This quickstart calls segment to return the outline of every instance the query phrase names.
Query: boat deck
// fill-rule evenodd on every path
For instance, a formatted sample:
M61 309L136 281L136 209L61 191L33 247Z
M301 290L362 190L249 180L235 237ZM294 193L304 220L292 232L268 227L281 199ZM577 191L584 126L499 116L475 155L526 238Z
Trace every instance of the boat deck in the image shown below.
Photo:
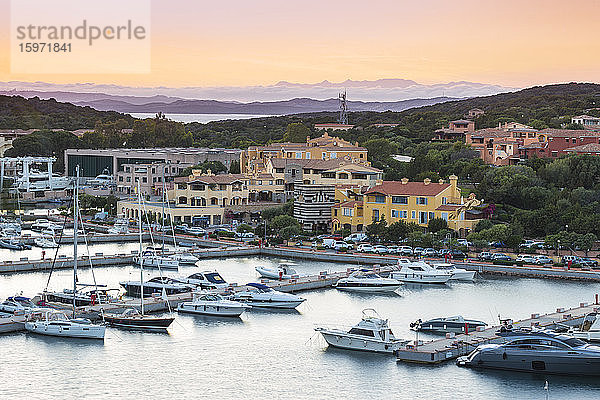
M458 334L452 338L443 338L423 343L416 346L414 341L410 344L398 350L396 354L398 361L431 364L435 364L454 359L468 354L477 347L482 344L498 342L502 340L496 333L500 327L494 326L481 331L477 331L467 334ZM530 318L518 321L513 321L512 325L516 328L543 327L552 327L559 323L572 326L578 324L588 314L592 312L600 312L600 306L596 303L592 304L582 303L578 307L567 309L557 309L557 312L541 315L535 314Z

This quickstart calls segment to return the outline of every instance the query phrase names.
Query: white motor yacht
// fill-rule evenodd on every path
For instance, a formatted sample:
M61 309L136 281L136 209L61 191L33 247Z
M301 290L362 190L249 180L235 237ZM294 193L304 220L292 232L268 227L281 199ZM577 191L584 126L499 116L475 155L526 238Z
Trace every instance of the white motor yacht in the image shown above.
M142 253L142 260L144 268L153 268L170 269L177 270L179 267L179 261L171 256L164 255L160 254L156 251L151 250L147 250ZM139 265L140 262L139 257L134 257L134 262Z
M110 234L125 234L129 233L129 231L128 220L124 218L118 218L115 222L112 227L109 228L107 232Z
M90 320L81 318L73 319L69 319L64 313L59 311L46 309L31 314L25 324L25 328L28 332L44 335L51 336L75 338L104 339L105 331L105 326L92 324Z
M408 343L408 341L396 339L392 331L389 327L387 319L382 319L374 309L364 309L361 321L349 330L336 328L316 327L315 331L320 332L330 346L347 349L373 352L388 353L393 353L402 345Z
M569 334L579 339L584 340L590 342L600 342L600 318L594 314L590 314L586 316L583 323L580 327L569 330ZM592 317L593 321L588 318Z
M186 277L173 278L177 281L189 285L193 285L202 289L226 289L229 285L222 277L217 271L203 271L201 272L194 273Z
M50 236L40 236L42 237L38 237L34 238L34 244L39 247L44 248L55 248L59 247L59 246L54 239L54 237Z
M194 289L193 285L186 284L169 277L159 276L143 282L144 297L148 297L154 294L161 294L164 292L168 295L190 292ZM123 281L119 283L126 291L127 296L134 297L140 297L141 289L142 285L141 281Z
M402 259L398 263L401 268L399 271L393 271L390 273L390 277L403 282L412 283L435 284L444 284L448 282L452 276L449 272L436 270L426 263L421 261L413 262L407 262Z
M185 251L177 251L172 257L180 263L178 264L185 265L195 265L199 260L200 259L189 252Z
M25 313L21 311L17 311L14 313L8 313L0 312L0 333L4 333L15 332L25 330L25 322L26 320Z
M0 311L6 313L13 314L18 311L23 312L29 312L37 306L32 302L30 298L17 295L8 297L8 298L0 304Z
M438 271L443 271L447 272L451 274L450 280L461 281L473 282L475 279L475 271L469 271L462 268L458 268L454 265L449 263L431 263L432 268Z
M265 285L258 283L247 283L248 290L236 293L233 296L233 300L242 302L256 308L292 309L297 307L307 299L305 299L292 294L276 291Z
M261 266L255 268L256 271L263 277L271 279L291 279L293 276L298 275L297 271L292 267L296 264L286 263L280 263L276 268L272 268Z
M237 301L226 300L221 295L214 293L200 293L195 295L191 302L183 302L178 305L177 311L183 313L188 313L212 316L223 316L238 317L245 311L251 308L251 306Z
M395 279L383 278L372 271L368 270L360 270L352 273L349 277L340 279L333 285L336 289L341 290L367 292L394 292L401 286L401 282Z
M36 219L38 220L34 221L31 227L31 230L36 231L41 231L39 232L46 230L58 231L62 230L62 226L61 226L46 219Z

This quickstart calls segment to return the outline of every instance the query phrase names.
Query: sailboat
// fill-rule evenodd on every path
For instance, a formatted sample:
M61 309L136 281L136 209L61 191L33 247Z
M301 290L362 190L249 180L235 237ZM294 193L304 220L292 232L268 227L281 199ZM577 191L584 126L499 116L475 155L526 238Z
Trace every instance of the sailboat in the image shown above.
M61 311L47 309L32 313L25 324L25 329L30 332L42 335L72 338L104 339L105 333L105 326L93 324L89 319L80 318L76 318L77 304L76 300L77 284L77 271L78 215L79 206L78 197L79 165L76 169L77 182L74 191L74 234L73 251L74 255L73 264L73 318L69 319L65 313Z
M126 309L122 314L116 315L103 315L104 321L109 325L121 328L145 330L156 330L160 331L165 330L169 327L174 320L174 317L158 317L145 315L144 308L144 266L143 257L139 257L140 277L140 293L143 293L140 297L140 311L134 308ZM142 228L142 206L140 185L138 181L138 193L139 215L138 221L139 229L139 243L140 255L142 251L142 237L143 233Z

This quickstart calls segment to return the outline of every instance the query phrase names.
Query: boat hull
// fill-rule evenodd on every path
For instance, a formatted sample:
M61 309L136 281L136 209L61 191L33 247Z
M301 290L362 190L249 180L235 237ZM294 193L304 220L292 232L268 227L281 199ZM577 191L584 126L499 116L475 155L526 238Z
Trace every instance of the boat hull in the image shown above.
M290 301L265 301L247 300L249 301L244 301L244 303L254 308L269 309L294 309L304 302L304 300Z
M121 285L125 290L127 296L139 298L141 290L140 285L133 285L129 284L121 283ZM150 286L146 284L144 286L144 297L149 297L155 294L162 294L163 290L163 287ZM167 295L171 295L176 294L189 292L193 289L189 288L181 288L165 287L164 289Z
M461 271L459 272L453 272L451 277L450 280L455 281L462 281L471 282L475 280L475 271Z
M336 284L335 287L336 289L345 291L362 292L369 293L394 292L400 288L401 284L391 285L387 285L371 286L361 285L363 286L356 285Z
M97 325L59 325L49 324L42 322L28 322L24 324L26 330L32 333L48 336L71 338L93 339L97 339L101 340L104 339L105 331L105 327Z
M11 316L7 317L0 318L0 333L5 333L16 332L25 330L25 318L22 316Z
M131 318L115 316L104 316L105 322L111 326L127 329L142 330L166 330L175 319L171 317L164 318L146 317L135 317Z
M419 331L421 332L432 333L436 333L443 334L451 332L456 333L465 333L465 323L451 322L423 322ZM486 326L485 324L473 323L467 323L469 333L470 332L475 332L478 326Z
M353 335L347 335L346 333L316 329L321 333L328 345L338 348L350 350L372 352L392 354L399 348L400 344L398 343L385 342L367 338L368 337L360 337Z
M600 376L600 357L583 357L579 354L575 354L571 356L561 356L555 355L547 357L529 354L526 352L512 353L501 353L487 354L477 362L470 362L466 360L466 357L462 357L457 360L457 365L479 369L490 369L534 373L574 375Z
M201 315L215 316L234 317L238 317L245 311L250 307L243 305L235 306L229 305L225 306L223 305L218 305L185 303L181 303L176 310L181 313L187 313Z
M255 269L260 275L262 277L269 279L279 280L280 278L279 273L276 271L256 267ZM281 275L281 279L291 279L291 275L285 274Z
M391 274L391 278L404 282L412 283L435 284L446 284L450 279L452 275L426 275L396 272Z

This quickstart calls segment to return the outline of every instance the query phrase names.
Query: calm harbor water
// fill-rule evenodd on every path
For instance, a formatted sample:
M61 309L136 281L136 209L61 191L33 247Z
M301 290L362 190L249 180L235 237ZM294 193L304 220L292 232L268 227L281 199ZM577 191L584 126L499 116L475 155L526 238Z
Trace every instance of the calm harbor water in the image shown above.
M415 334L409 330L409 323L417 319L460 314L493 323L499 314L504 318L524 318L535 312L542 313L592 300L594 293L600 292L600 284L526 279L493 278L480 280L474 284L458 283L443 287L404 287L395 295L372 295L345 293L330 289L301 293L308 300L294 312L251 311L239 319L223 319L185 315L178 315L168 334L129 332L109 328L104 342L48 338L26 334L0 335L3 381L0 398L44 399L54 397L65 399L96 398L112 399L151 398L191 399L196 398L304 398L309 399L334 398L363 399L367 398L398 399L545 399L544 382L548 379L551 399L596 399L600 397L600 381L596 379L468 370L456 367L453 363L431 366L397 363L392 356L329 349L313 329L318 324L351 326L360 320L362 308L372 307L389 320L397 337L414 338ZM228 282L246 283L258 279L253 267L266 264L275 265L281 260L251 257L200 261L197 268L189 267L179 271L184 275L198 270L217 269ZM22 290L25 295L34 295L44 288L47 273L0 275L0 297L4 298ZM116 287L119 280L137 279L137 273L132 266L94 269L97 281ZM343 270L346 265L314 262L298 262L298 271L302 273ZM72 271L62 270L54 273L49 287L60 290L71 285ZM85 268L80 275L80 282L92 282L90 270ZM107 253L123 252L116 244L102 249Z

